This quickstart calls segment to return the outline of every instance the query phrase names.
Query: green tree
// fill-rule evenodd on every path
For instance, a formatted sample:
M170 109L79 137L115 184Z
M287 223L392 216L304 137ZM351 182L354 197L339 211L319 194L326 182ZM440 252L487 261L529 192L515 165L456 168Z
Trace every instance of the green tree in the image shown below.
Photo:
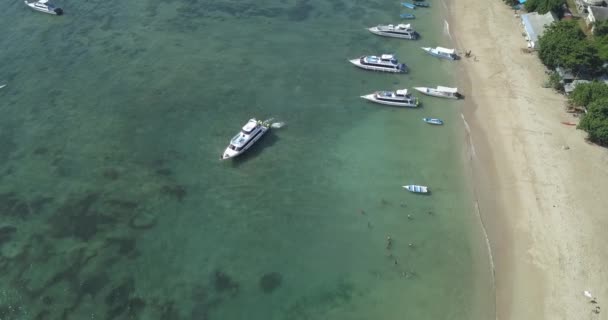
M596 100L589 104L587 112L583 117L578 126L579 129L585 130L588 134L589 140L591 141L605 146L608 145L608 98L601 98L603 99Z
M525 7L526 11L531 12L535 11L540 14L544 14L550 11L556 13L561 16L563 12L563 7L562 7L566 0L526 0Z
M576 73L583 71L591 71L599 68L600 61L596 47L587 39L576 21L568 20L564 20L554 23L547 27L544 33L539 40L539 57L544 64L552 69L558 66L571 69Z
M603 36L608 35L608 20L605 20L597 22L594 25L594 35L597 36Z
M608 99L608 85L602 82L594 81L595 82L588 83L578 84L573 91L569 96L571 103L577 106L587 106L596 101L604 99Z
M593 43L596 48L598 54L598 58L602 61L608 61L608 36L604 35L605 36L594 36ZM608 24L607 27L608 29Z

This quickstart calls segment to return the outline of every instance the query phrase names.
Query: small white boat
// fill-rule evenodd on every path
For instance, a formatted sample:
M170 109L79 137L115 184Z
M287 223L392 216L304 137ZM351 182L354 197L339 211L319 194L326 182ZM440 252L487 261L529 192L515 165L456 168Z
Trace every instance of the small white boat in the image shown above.
M395 73L405 73L408 71L407 66L403 63L399 63L398 59L394 55L390 54L383 54L380 56L363 56L359 58L348 60L353 64L358 67L363 69L375 71L379 71Z
M413 185L407 185L402 187L404 188L411 192L416 193L428 193L428 188L427 186Z
M410 94L407 89L400 89L402 90L390 91L379 91L372 94L361 96L361 98L377 103L386 105L404 107L414 108L419 106L419 100L415 97Z
M4 85L0 85L0 89L4 88L5 86L6 88L6 84L2 84Z
M455 60L459 59L458 55L455 53L455 49L449 49L441 47L432 48L430 47L422 47L423 50L429 54L436 57L445 59L450 60Z
M24 3L31 8L37 11L55 15L61 15L63 14L63 10L61 8L57 7L51 3L47 0L40 0L33 2L29 2L25 0Z
M423 121L429 124L436 125L442 125L444 124L443 120L436 118L423 118Z
M412 88L426 95L444 98L453 99L457 99L462 98L462 95L459 93L457 88L453 88L440 86L435 87L437 88L421 87L416 87Z
M267 120L266 122L259 121L254 118L252 118L243 126L241 131L231 139L230 143L220 158L222 160L233 158L243 153L247 150L266 133L270 129L270 125Z
M396 25L391 24L387 25L379 25L375 27L368 28L369 31L377 35L402 39L415 40L419 38L419 34L411 27L411 24L398 24Z

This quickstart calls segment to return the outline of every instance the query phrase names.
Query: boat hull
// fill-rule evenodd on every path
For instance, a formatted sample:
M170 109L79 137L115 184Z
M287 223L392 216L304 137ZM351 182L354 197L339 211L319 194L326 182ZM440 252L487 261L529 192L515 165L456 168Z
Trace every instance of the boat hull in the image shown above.
M230 146L229 144L227 148L226 148L224 152L220 158L220 160L225 160L234 158L244 153L249 149L264 135L269 131L269 128L263 127L260 132L259 134L258 134L249 141L240 151L236 151L229 148Z
M389 68L374 66L366 65L361 63L359 58L357 59L353 59L349 60L351 63L358 67L362 69L374 71L386 72L391 73L407 73L407 65L406 67L403 63L404 68L402 69Z
M360 97L371 102L386 105L398 107L415 108L419 107L419 103L406 103L391 101L381 100L376 98L375 94L368 94Z
M372 33L381 36L395 38L410 40L417 40L418 38L418 34L416 33L412 33L408 35L402 34L398 34L387 32L380 30L376 27L374 27L367 29Z

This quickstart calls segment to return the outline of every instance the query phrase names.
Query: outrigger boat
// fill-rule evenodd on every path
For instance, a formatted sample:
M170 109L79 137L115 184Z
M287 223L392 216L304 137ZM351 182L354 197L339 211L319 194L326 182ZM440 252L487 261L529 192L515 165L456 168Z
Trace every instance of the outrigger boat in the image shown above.
M423 121L429 124L438 125L442 125L444 124L443 120L436 118L423 118Z
M399 16L403 19L415 19L415 15L414 14L404 13Z
M422 193L424 194L429 192L427 186L413 185L407 185L402 187L413 193Z

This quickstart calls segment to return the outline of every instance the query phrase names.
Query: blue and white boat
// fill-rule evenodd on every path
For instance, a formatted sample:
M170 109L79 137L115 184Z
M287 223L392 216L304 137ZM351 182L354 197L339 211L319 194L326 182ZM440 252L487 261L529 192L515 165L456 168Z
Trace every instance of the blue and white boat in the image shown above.
M415 9L416 7L417 6L413 4L408 2L402 2L401 5L407 8L411 9Z
M430 7L430 4L422 1L415 1L414 4L417 7Z
M402 90L390 91L380 91L370 94L362 96L361 98L377 103L387 105L401 107L415 108L419 106L419 100L415 97L410 94L407 89L400 89Z
M415 19L415 15L413 14L407 13L400 14L400 16L402 19Z
M383 54L380 56L363 56L359 58L349 60L351 63L360 68L368 70L388 72L395 73L407 73L408 69L404 63L399 63L397 58L392 54Z
M422 193L424 194L429 192L427 186L413 185L407 185L402 187L404 188L411 192L416 193Z
M444 124L443 120L436 118L423 118L423 121L429 124L438 125L442 125Z
M230 143L220 158L222 160L233 158L243 153L247 150L265 134L270 128L270 124L267 122L259 121L252 117L242 128L240 132L231 139Z
M377 35L402 39L415 40L419 38L419 34L412 28L411 24L398 24L396 25L391 24L387 25L379 25L375 27L368 28L369 31Z
M455 49L449 49L441 47L432 48L430 47L422 47L423 50L429 54L436 57L445 59L450 60L455 60L459 59L458 55L455 53Z

